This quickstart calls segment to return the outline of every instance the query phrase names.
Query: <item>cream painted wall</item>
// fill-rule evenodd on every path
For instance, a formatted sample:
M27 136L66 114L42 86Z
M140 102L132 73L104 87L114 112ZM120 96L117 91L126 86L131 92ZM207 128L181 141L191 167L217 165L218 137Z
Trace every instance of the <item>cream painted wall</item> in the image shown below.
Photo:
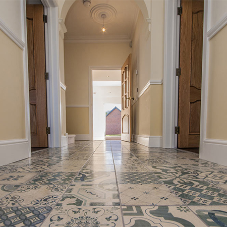
M209 63L209 81L208 102L207 125L207 138L212 139L216 139L227 140L227 107L226 103L227 97L227 91L226 87L227 83L227 66L226 62L227 56L227 47L226 43L227 31L227 26L225 26L219 33L210 40L210 48L209 52L210 56Z
M65 78L67 89L66 99L67 101L67 105L89 105L89 67L103 67L107 66L111 67L117 66L121 67L127 58L131 51L128 43L80 43L69 43L65 42Z
M67 106L72 105L89 105L89 67L121 67L127 58L131 51L128 43L103 43L105 44L97 43L69 43L65 42L65 80L67 88L66 97ZM67 128L67 133L72 134L89 134L89 130L84 130L84 125L87 125L89 121L89 115L86 114L82 115L79 109L85 109L83 108L67 108L67 116L66 120ZM73 109L75 109L74 116L72 113Z
M66 118L67 120L66 125L66 129L68 134L89 134L89 108L84 107L86 108L67 108L66 111Z
M163 78L164 70L164 28L165 8L164 10L165 4L165 0L152 0L151 3L151 72L150 79L153 80L159 80Z
M1 31L0 32L0 76L1 74L0 81L0 107L0 140L22 139L25 138L25 114L24 91L24 80L23 57L23 51L7 36Z
M133 120L134 124L133 129L133 134L137 135L154 136L162 136L162 101L163 103L162 85L151 85L139 99L138 96L145 86L150 80L160 80L163 78L164 60L164 14L165 16L164 7L164 0L156 1L155 0L150 2L151 6L151 20L150 31L147 23L144 19L142 13L139 14L133 39L132 65L133 77L133 96L136 100L133 106ZM136 70L138 70L138 74L136 74Z
M162 136L162 85L151 85L139 99L134 103L133 108L133 123L134 121L133 128L133 134L137 135L154 136Z
M22 25L21 21L22 17L21 11L22 7L22 0L0 0L0 20L1 20L5 23L8 28L14 32L17 37L21 39L22 37Z
M211 13L211 22L210 20L211 27L213 26L227 14L227 1L225 0L212 0L211 2L210 0L211 8L212 8Z
M64 61L64 40L59 34L59 64L60 76L60 80L64 85L65 83L65 76Z
M140 92L150 79L151 68L150 64L151 60L151 38L147 23L144 19L142 13L141 15L141 11L138 16L138 20L137 20L135 32L133 37L132 46L133 44L132 51L132 61L133 81L134 92L133 94L135 98L136 96L136 89L138 86ZM136 74L136 70L138 70L138 79L136 75Z
M66 131L66 97L65 92L66 94L65 89L64 91L61 87L61 131L62 135L65 135Z

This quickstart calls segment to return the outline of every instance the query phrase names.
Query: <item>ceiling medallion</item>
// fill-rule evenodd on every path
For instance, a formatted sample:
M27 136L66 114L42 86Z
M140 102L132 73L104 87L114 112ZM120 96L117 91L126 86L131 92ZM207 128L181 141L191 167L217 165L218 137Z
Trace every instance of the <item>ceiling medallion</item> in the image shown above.
M100 23L98 24L103 24L103 15L105 15L105 24L111 23L115 18L117 13L117 10L112 6L108 4L97 4L90 10L91 14L91 16L95 22Z

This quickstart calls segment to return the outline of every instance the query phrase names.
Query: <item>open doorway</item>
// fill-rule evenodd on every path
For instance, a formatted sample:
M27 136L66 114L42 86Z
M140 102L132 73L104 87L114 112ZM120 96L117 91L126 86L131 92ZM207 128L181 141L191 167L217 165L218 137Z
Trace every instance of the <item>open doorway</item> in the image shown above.
M46 68L45 45L45 28L44 11L44 7L41 1L33 1L29 0L31 1L27 1L26 10L27 25L28 61L29 87L30 113L31 144L32 151L40 150L40 149L48 147L48 133L49 135L47 124L47 99L46 80L45 76Z
M93 140L97 140L114 139L121 139L121 118L116 114L117 110L121 111L121 69L117 70L92 70L92 74L93 106ZM117 130L120 125L120 132ZM109 129L112 128L112 131Z

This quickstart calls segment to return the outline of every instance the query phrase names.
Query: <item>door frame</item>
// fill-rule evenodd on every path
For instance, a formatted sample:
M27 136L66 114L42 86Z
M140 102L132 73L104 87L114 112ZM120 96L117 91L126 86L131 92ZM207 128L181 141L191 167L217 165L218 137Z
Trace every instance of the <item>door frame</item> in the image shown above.
M60 86L59 63L59 27L58 10L58 6L55 0L41 0L44 6L44 13L47 15L48 21L45 25L45 30L46 64L46 70L49 74L49 80L47 80L47 111L48 127L50 127L51 134L48 137L48 147L61 147L61 126L60 103Z
M177 136L175 133L175 127L178 126L178 78L176 75L176 70L179 66L179 55L180 33L180 16L177 15L177 7L180 6L180 0L173 0L171 1L165 0L165 15L164 56L164 67L163 90L163 148L177 148ZM210 13L208 5L211 4L204 0L204 7L203 44L202 76L201 106L201 115L206 117L200 121L200 154L202 151L202 144L206 136L206 120L207 90L208 78L206 74L206 62L208 57L207 38L207 24L210 17Z
M92 81L93 83L92 72L94 70L121 70L121 66L89 66L89 79L88 83L89 91L89 136L90 140L93 140L93 86Z

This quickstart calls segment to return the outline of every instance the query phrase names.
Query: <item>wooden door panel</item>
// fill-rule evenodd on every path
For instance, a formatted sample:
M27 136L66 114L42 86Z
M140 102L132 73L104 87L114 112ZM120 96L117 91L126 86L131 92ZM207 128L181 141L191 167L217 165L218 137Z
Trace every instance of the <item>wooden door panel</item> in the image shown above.
M31 143L32 147L47 147L48 145L46 130L47 124L47 108L46 91L45 68L45 44L44 33L43 10L43 5L27 5L27 30L28 52L28 61L29 83L29 88L30 110L30 116L31 138Z
M121 76L122 96L122 108L121 112L122 124L122 130L121 139L125 141L131 142L132 132L132 114L131 101L132 87L132 83L131 60L131 55L129 55L129 56L122 67L121 73L122 77Z
M178 136L178 147L180 148L199 147L200 133L200 120L201 98L201 90L202 68L202 58L203 36L203 18L204 4L202 0L181 0L182 10L181 20L180 51L180 59L181 75L179 78L179 103L178 124L180 128L180 133Z

